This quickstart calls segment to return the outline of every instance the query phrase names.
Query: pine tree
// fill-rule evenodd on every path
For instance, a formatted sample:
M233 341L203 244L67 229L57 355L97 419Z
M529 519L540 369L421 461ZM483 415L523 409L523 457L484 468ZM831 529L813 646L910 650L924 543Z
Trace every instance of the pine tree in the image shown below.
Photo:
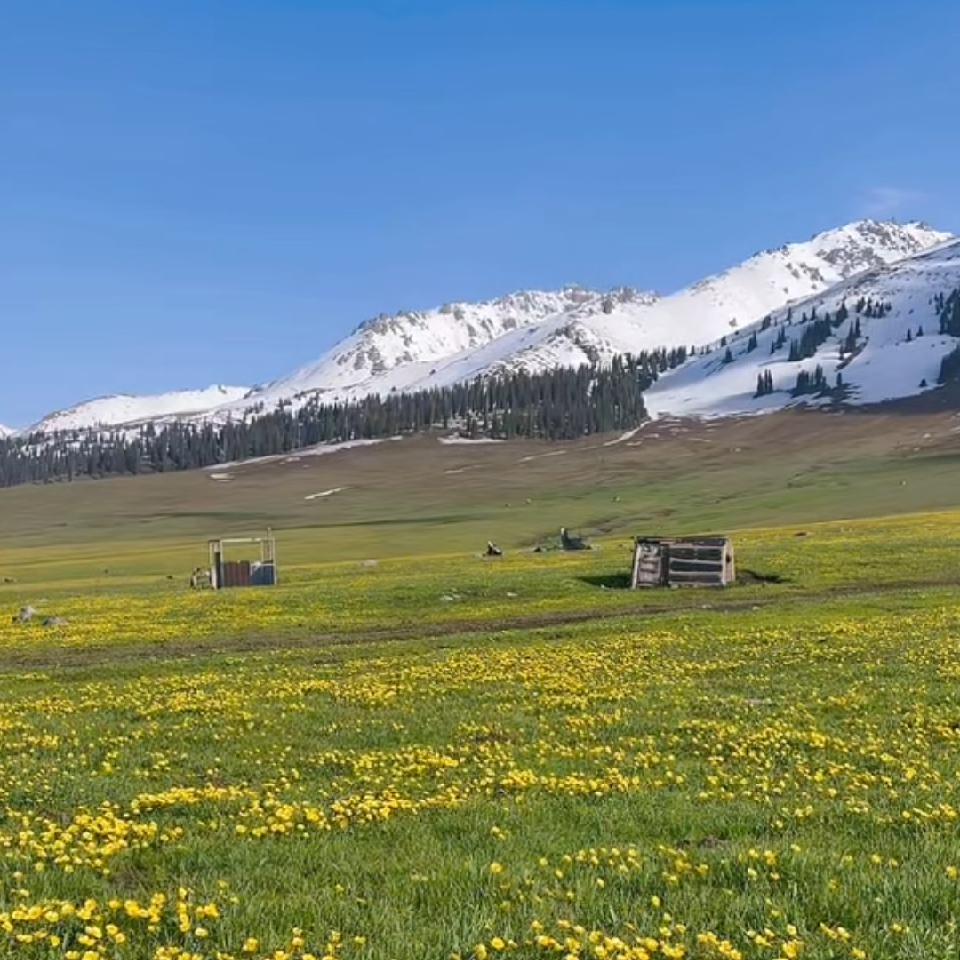
M945 297L941 296L938 312L941 334L957 337L960 336L960 287Z
M774 392L774 388L772 374L768 369L758 373L756 391L754 396L758 398L770 394Z
M644 418L643 392L666 370L684 363L687 348L663 349L614 358L608 365L586 364L576 369L559 369L536 375L520 372L481 377L446 388L366 397L357 401L330 404L308 401L295 411L289 401L270 411L261 404L252 407L244 419L219 426L177 423L159 427L151 423L129 438L122 432L105 430L67 433L0 441L0 486L90 476L109 476L123 473L179 471L266 455L282 454L307 446L363 438L373 439L428 431L457 425L469 435L526 436L567 441L594 432L632 428Z
M957 347L942 358L938 382L944 384L960 380L960 347Z

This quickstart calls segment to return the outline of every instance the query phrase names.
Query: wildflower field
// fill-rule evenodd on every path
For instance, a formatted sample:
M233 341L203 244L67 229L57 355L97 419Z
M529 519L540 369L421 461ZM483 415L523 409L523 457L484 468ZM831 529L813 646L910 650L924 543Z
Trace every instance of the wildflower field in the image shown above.
M621 589L630 562L626 540L605 540L587 555L510 553L502 560L425 555L379 563L294 564L272 590L192 592L149 559L109 575L53 562L47 581L40 553L29 554L18 581L0 588L0 958L30 960L321 960L603 958L853 958L956 958L960 940L960 514L928 515L745 532L735 537L744 583L728 590L634 593ZM13 624L10 616L28 601L66 625Z

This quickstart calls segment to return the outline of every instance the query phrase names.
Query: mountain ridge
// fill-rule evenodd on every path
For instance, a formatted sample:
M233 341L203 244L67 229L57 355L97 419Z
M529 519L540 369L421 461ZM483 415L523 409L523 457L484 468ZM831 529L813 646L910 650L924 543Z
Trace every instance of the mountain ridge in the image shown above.
M770 314L727 339L710 345L708 351L657 381L645 394L649 413L676 416L721 416L757 413L801 404L816 405L838 399L850 404L875 404L916 395L937 388L943 358L960 345L960 333L942 333L943 307L951 293L960 290L960 238L955 238L901 261L876 267ZM802 389L798 376L816 377L818 366L824 379L822 389ZM761 375L770 374L770 391L758 396ZM792 344L800 355L791 359Z
M621 288L627 295L577 288L578 296L568 309L545 316L534 316L503 333L504 341L497 337L442 356L412 357L407 342L404 356L385 356L390 351L376 327L361 327L315 362L251 394L249 400L259 399L268 407L292 396L355 400L366 394L447 386L469 375L521 368L533 372L550 367L609 359L613 354L707 342L792 300L820 291L863 270L896 261L951 238L921 222L903 224L863 220L815 235L811 240L768 249L732 267L667 296ZM418 323L443 309L417 314ZM353 367L348 377L339 374L344 365ZM477 364L477 351L483 351L486 363ZM416 327L405 332L415 340Z
M816 234L809 240L768 248L735 265L666 296L628 286L601 291L569 284L558 291L526 290L478 303L454 302L430 309L384 313L362 322L321 357L287 375L253 387L211 387L149 396L119 395L99 397L46 416L21 434L120 427L173 420L237 419L284 402L295 406L313 399L323 402L353 400L372 393L400 392L447 386L478 375L517 370L533 371L607 360L616 353L636 353L646 349L709 344L793 303L950 241L951 235L916 221L904 224L867 219Z
M172 391L154 395L113 394L97 397L51 413L22 432L26 434L38 432L58 432L130 426L149 421L161 421L165 419L185 419L205 413L248 394L251 388L215 384L203 389Z

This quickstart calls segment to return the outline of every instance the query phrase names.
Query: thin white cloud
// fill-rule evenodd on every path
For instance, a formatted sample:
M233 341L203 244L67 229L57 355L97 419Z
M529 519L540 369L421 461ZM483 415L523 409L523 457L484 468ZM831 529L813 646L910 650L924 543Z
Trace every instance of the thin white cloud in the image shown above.
M915 190L889 186L873 187L866 192L861 202L861 211L864 216L880 219L892 217L898 214L906 207L911 207L927 199L926 194Z

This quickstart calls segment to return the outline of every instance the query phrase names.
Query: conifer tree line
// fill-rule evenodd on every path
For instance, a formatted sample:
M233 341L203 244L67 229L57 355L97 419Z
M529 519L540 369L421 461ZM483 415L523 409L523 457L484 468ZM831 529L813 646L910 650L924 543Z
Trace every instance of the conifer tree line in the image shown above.
M825 312L822 316L818 315L816 307L811 308L810 314L804 313L801 317L798 325L804 327L798 339L790 339L786 327L793 325L792 308L788 309L785 324L781 324L771 346L771 356L786 346L788 350L788 362L796 362L813 357L821 346L850 318L851 312L847 306L846 301L842 301L835 313ZM885 301L875 301L871 298L859 297L854 306L854 318L840 344L840 356L855 352L862 336L861 316L868 318L881 317L892 311L892 303ZM771 317L765 317L761 326L762 331L776 324Z
M771 370L767 369L758 373L756 390L754 395L756 399L773 393L775 389Z
M850 325L848 332L841 343L840 352L841 356L855 353L862 334L860 317L857 317L854 323Z
M849 317L849 312L844 301L833 315L826 311L821 317L813 307L809 316L804 314L801 321L804 327L799 339L789 340L788 361L794 362L813 357L818 350ZM866 310L866 302L858 303L856 309L858 315L851 327L843 347L852 344L851 350L855 349L857 340L861 336L859 315L862 307ZM781 330L775 350L787 343L787 339L785 331Z
M827 379L822 367L818 364L812 374L808 371L804 370L799 371L792 394L795 398L807 394L822 394L827 392Z
M778 351L786 344L788 339L786 330L782 325L778 331L777 335L774 339L771 348L771 355L775 354Z
M939 384L944 384L960 380L960 347L953 350L942 358L938 380Z
M940 293L934 297L934 306L939 318L939 328L941 334L960 338L960 288L955 288L948 296ZM939 376L939 383L943 384L960 380L960 345L942 358Z
M798 340L791 341L788 356L788 361L793 362L813 357L821 345L825 343L832 334L835 326L835 322L828 314L823 317L812 317L805 327Z
M259 457L291 453L308 446L362 439L377 439L455 429L470 438L570 440L596 433L635 428L646 416L642 395L664 372L682 364L688 356L686 347L615 356L609 364L588 364L536 374L508 370L451 386L409 393L394 392L342 403L325 403L313 398L294 411L289 400L271 411L254 409L244 420L222 424L196 423L147 424L136 433L109 430L73 431L0 440L0 487L88 477L188 470Z
M937 294L934 299L934 306L938 316L941 334L960 338L960 287L952 291L949 295Z

